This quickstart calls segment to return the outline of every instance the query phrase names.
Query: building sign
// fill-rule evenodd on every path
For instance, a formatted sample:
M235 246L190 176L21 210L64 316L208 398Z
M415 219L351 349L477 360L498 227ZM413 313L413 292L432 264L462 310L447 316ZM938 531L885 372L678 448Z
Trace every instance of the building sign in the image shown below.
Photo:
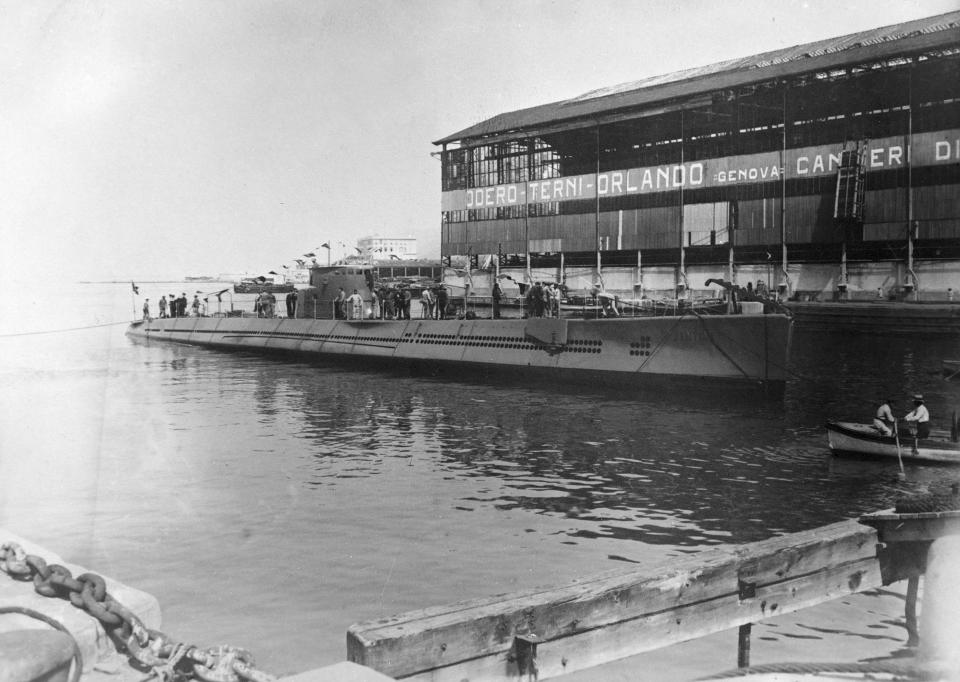
M706 159L694 162L629 169L450 191L442 193L442 211L451 211L501 207L550 202L614 197L685 189L694 189L747 184L835 174L839 166L843 147L838 145L812 147L747 155ZM867 172L904 167L912 159L914 167L960 162L960 130L914 134L912 151L905 135L868 141L864 158Z

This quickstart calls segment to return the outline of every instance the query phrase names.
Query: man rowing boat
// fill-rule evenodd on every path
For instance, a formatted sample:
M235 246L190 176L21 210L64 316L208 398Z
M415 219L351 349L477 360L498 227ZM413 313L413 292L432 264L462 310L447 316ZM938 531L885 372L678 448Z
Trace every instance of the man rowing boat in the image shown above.
M892 401L888 398L883 400L882 404L878 407L873 422L873 426L883 435L888 437L893 435L893 428L896 424L896 420L891 410L890 404Z

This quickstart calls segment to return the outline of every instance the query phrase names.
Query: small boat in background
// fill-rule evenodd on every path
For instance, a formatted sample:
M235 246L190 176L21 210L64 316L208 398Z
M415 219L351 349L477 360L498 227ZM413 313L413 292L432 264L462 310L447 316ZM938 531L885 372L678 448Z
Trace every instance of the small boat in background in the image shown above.
M905 460L960 464L960 444L957 414L953 413L951 431L932 430L929 438L919 440L915 450L913 437L907 433L900 434L899 440L893 436L884 436L871 424L831 421L826 424L829 446L833 453L847 453L896 458L901 457Z
M294 291L296 287L291 283L275 283L272 278L261 277L252 278L244 278L238 283L234 284L233 291L238 294L281 293L288 293Z

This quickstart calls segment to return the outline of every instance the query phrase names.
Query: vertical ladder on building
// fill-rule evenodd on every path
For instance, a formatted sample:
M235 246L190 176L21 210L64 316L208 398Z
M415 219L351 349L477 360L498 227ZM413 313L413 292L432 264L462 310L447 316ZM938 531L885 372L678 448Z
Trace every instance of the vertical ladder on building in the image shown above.
M864 195L865 191L865 175L864 158L866 150L866 143L857 143L853 149L844 149L841 153L840 163L837 172L837 178L834 217L838 224L862 224L863 220Z
M844 148L841 154L840 162L837 172L837 179L834 216L836 225L843 231L840 271L837 288L841 300L846 299L848 286L847 253L848 242L858 242L862 240L863 215L865 186L865 175L864 160L866 149L866 142L858 143L851 149Z

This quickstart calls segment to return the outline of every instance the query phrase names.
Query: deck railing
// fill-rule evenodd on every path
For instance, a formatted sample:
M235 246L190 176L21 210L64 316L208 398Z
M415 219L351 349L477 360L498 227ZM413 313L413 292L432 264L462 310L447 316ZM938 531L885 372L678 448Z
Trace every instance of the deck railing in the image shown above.
M468 680L545 679L740 626L740 664L748 663L750 624L766 618L791 612L891 582L889 571L882 580L876 531L854 520L746 545L713 549L644 570L620 570L585 579L561 588L535 590L416 611L390 618L350 626L347 638L349 659L396 678L427 679L436 682Z

